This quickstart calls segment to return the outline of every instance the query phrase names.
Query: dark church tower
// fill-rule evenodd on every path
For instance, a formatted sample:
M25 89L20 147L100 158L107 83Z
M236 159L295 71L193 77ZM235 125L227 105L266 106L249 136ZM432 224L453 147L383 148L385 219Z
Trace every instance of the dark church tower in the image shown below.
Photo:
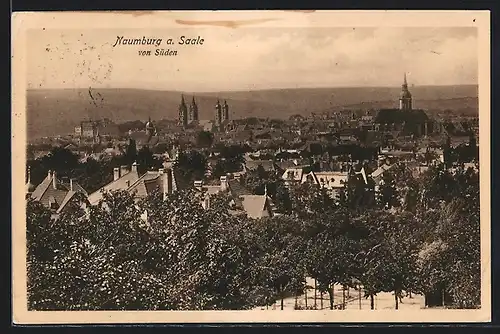
M220 104L219 100L217 100L217 104L215 106L215 124L216 126L220 126L221 125L223 121L223 117L222 108Z
M223 122L229 120L229 107L226 100L225 102L224 100L224 105L222 107L222 118Z
M194 95L189 109L189 121L192 122L194 121L195 122L199 120L198 115L198 107L195 101Z
M183 95L181 95L181 102L179 106L179 125L180 125L185 128L187 126L188 122L188 112L187 108Z
M156 130L154 125L151 119L151 117L149 117L148 121L145 126L145 131L148 137L150 138L155 135L156 135Z
M411 94L408 89L407 79L406 76L406 72L404 75L404 81L402 85L402 88L399 101L400 103L400 110L412 110L412 98Z

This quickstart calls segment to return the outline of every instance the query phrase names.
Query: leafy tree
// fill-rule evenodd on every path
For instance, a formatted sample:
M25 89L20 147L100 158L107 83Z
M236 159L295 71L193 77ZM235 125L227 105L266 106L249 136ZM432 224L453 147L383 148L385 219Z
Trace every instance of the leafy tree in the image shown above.
M416 264L420 243L412 239L411 229L409 228L414 222L414 216L409 214L400 214L396 216L392 215L388 216L386 220L379 222L378 228L380 229L381 243L381 248L380 253L382 257L378 259L381 266L381 271L378 278L383 282L382 291L389 292L394 292L395 300L395 308L399 309L399 298L402 297L402 292L414 290L414 278L417 274L417 269Z
M308 240L308 249L306 254L308 273L318 281L320 290L329 294L330 298L330 309L334 309L335 305L334 294L333 288L335 284L341 284L345 286L350 286L356 274L354 263L355 256L358 252L358 237L355 232L357 228L352 224L350 216L347 210L343 207L338 207L312 216L312 223L309 227Z
M53 257L46 261L29 261L29 280L28 287L30 304L33 309L42 310L71 310L154 309L170 307L163 279L145 272L142 263L147 260L148 241L144 239L141 226L140 211L135 206L132 198L126 192L116 194L105 194L104 202L95 207L90 207L87 215L79 205L75 205L50 225L51 244ZM32 206L28 210L29 214Z
M130 165L134 163L136 161L137 157L137 148L135 140L130 138L125 152L124 159L126 165Z
M307 217L312 214L317 213L326 212L335 206L335 202L328 192L326 188L321 188L317 185L311 182L307 182L299 184L293 185L289 189L292 213L301 217Z
M148 146L143 146L137 153L136 161L139 165L140 171L141 173L147 170L154 169L162 168L162 160L155 157L152 152Z
M245 147L238 145L231 145L229 146L225 146L219 147L219 158L215 166L213 173L215 177L219 177L228 173L231 173L241 171L244 160L243 155L247 149Z
M461 197L457 196L449 200L442 200L436 205L432 206L430 211L434 214L434 223L427 226L426 239L419 262L419 275L422 293L441 291L452 296L452 301L455 307L464 308L473 308L480 305L481 277L480 262L479 181L479 173L458 171L458 175L454 175L455 184L451 189L462 192ZM422 209L419 213L423 220L427 216ZM441 177L438 170L434 170L435 178Z
M205 156L201 153L195 150L185 152L180 152L177 160L174 167L178 170L181 176L187 181L192 182L203 179L205 172L207 168L207 160Z
M255 269L256 280L258 283L264 302L269 304L277 298L281 301L280 307L283 311L284 305L284 298L293 294L304 287L305 269L303 261L303 256L304 244L299 235L300 231L297 220L286 216L277 216L272 218L259 220L255 222L261 237L258 242L259 248L259 254Z
M204 148L208 148L212 146L214 139L213 135L211 132L207 131L201 131L197 133L196 142L197 147Z

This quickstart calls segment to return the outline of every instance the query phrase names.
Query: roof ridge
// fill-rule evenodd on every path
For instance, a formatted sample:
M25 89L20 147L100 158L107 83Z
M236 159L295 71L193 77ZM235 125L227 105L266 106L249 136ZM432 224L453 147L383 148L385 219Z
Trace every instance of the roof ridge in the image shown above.
M52 175L47 175L45 179L37 186L32 194L32 196L33 198L38 200L41 199L46 192L51 183L52 179ZM39 194L36 194L38 189L40 189L40 190Z
M100 191L104 189L105 189L116 183L126 176L130 175L132 173L138 174L137 175L139 179L140 177L138 173L138 172L130 170L125 174L121 176L117 179L112 181L101 187L95 191L90 194L91 195L102 192Z

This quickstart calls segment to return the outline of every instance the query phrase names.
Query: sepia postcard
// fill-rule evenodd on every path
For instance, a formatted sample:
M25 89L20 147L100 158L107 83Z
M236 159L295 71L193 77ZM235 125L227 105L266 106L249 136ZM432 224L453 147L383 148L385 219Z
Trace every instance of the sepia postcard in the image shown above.
M488 11L169 11L111 12L21 12L12 14L12 84L13 322L19 324L219 323L412 323L491 322L490 219L490 16Z

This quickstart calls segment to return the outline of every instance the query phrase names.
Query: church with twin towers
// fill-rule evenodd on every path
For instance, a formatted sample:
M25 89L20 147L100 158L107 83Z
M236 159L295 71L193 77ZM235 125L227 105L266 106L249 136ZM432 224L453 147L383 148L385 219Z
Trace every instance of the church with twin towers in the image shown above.
M196 125L199 120L199 109L194 96L192 98L191 102L188 107L185 101L184 95L181 95L181 101L179 107L179 117L178 121L180 126L186 128L191 125ZM214 109L214 119L213 119L215 127L219 127L227 121L229 120L229 107L226 100L221 104L219 99L218 99Z

